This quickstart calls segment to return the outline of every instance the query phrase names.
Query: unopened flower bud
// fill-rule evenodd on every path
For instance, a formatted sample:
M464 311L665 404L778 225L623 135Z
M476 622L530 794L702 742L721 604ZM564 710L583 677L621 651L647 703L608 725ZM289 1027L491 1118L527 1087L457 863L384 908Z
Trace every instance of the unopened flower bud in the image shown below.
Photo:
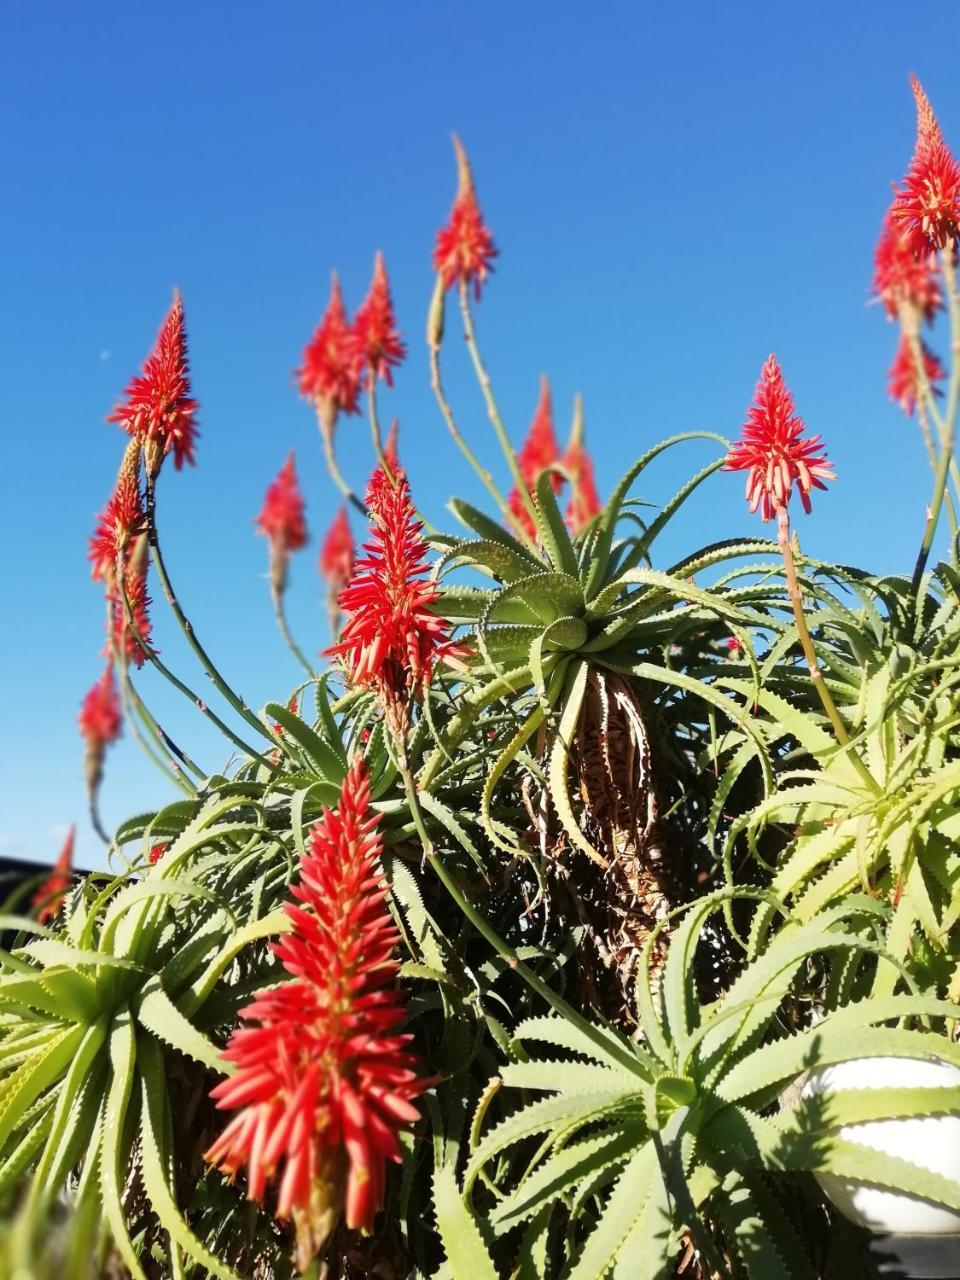
M446 292L442 276L438 275L429 309L427 327L427 342L430 349L435 351L440 349L444 335L445 315L445 296Z

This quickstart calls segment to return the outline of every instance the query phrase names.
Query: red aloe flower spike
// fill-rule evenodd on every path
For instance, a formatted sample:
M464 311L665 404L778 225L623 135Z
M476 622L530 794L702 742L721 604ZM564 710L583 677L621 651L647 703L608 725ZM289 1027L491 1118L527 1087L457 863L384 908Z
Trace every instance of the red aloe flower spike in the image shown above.
M70 885L76 830L75 824L71 824L55 865L50 875L37 890L33 898L33 905L37 909L37 921L42 924L54 919L60 912Z
M960 167L945 143L931 106L918 81L913 77L911 82L917 106L918 125L916 145L909 168L892 206L892 215L906 239L910 249L917 257L928 255L932 250L943 249L952 244L960 233Z
M458 190L448 221L437 233L433 257L434 268L441 278L445 290L460 282L468 286L472 280L476 300L480 299L482 285L493 270L492 261L498 253L491 235L483 220L478 204L468 159L459 138L454 133L453 141L458 167Z
M575 537L603 510L596 488L593 463L583 441L583 404L581 395L576 395L573 423L563 462L571 481L571 493L565 517Z
M98 518L95 530L89 541L88 558L92 564L91 577L105 581L109 588L114 581L118 554L127 550L131 542L145 531L145 517L140 480L141 443L138 436L129 442L122 459L113 494Z
M330 585L336 585L338 593L350 578L354 563L354 545L346 508L341 506L325 537L321 550L319 567L322 575Z
M296 371L301 395L315 404L331 431L339 413L356 414L360 412L359 398L360 376L355 338L347 317L338 274L333 272L330 301L317 329L304 350L301 367Z
M148 855L148 860L151 865L156 864L164 855L170 846L166 843L158 843L151 848Z
M257 532L269 538L271 589L276 600L285 590L290 552L304 548L308 539L305 517L305 503L297 481L293 451L291 451L283 467L268 487L263 506L255 521Z
M915 102L917 113L917 130L918 140L925 144L943 142L943 138L932 106L923 89L917 76L911 72L909 79Z
M118 423L130 434L143 439L149 477L155 478L167 453L173 451L177 470L186 462L193 463L197 433L194 419L199 404L191 396L187 345L181 296L176 290L172 305L164 321L153 349L143 365L141 374L133 378L124 391L126 399L106 419Z
M122 718L112 664L108 664L102 675L84 697L78 719L80 732L85 744L85 779L88 793L93 803L102 779L103 763L107 747L120 737Z
M542 375L539 401L526 438L517 455L517 462L521 477L531 494L535 494L537 482L542 472L560 461L560 455L554 427L551 392L547 375ZM511 512L532 537L536 537L536 529L519 489L515 485L508 497L508 504ZM550 479L554 492L558 493L562 485L562 477L555 471Z
M409 702L420 697L438 661L458 663L467 651L450 640L450 624L429 609L440 593L433 583L425 581L427 546L411 500L406 474L399 468L391 479L382 468L374 472L366 497L372 525L370 538L339 601L340 608L349 615L340 642L327 652L344 655L349 683L376 689L399 741L409 722Z
M398 438L399 422L395 417L392 421L384 448L384 457L390 472L394 473L399 469L398 445Z
M286 908L292 928L273 948L291 979L257 997L240 1015L246 1025L234 1031L224 1055L238 1070L211 1092L220 1109L240 1109L204 1157L231 1176L246 1165L249 1200L262 1200L268 1183L279 1180L276 1216L295 1220L298 1264L302 1271L322 1247L342 1212L350 1229L370 1230L384 1199L387 1163L402 1159L397 1134L420 1117L412 1102L433 1082L416 1075L418 1060L409 1047L411 1036L395 1032L405 1016L405 995L396 985L398 932L385 903L386 891L379 865L382 848L364 760L355 756L344 781L337 810L326 810L312 830L309 850L301 860L299 881Z
M353 572L355 554L353 540L346 508L342 506L324 538L319 561L319 570L327 585L327 606L331 637L335 640L340 632L340 619L339 596Z
M942 304L942 294L935 262L930 255L915 256L895 217L892 207L885 215L874 258L873 292L891 318L897 318L903 308L916 313L931 324Z
M742 438L733 445L724 465L725 470L744 470L748 472L746 494L750 512L760 510L763 521L770 520L775 513L787 509L795 482L805 511L811 512L810 495L813 488L826 489L825 481L835 478L819 436L803 438L804 423L796 413L793 399L783 380L782 372L775 356L771 354L763 367L742 431Z
M369 386L378 377L384 379L389 387L393 385L392 370L402 362L406 353L406 348L397 328L388 278L382 253L378 251L376 255L374 273L369 292L356 313L353 329L361 373L365 371Z
M911 344L905 336L901 336L894 359L888 371L888 389L890 396L909 417L914 415L921 387ZM934 384L946 378L946 371L937 356L921 341L921 349L926 380L935 395L943 394Z
M108 656L114 651L124 655L126 662L141 668L146 660L147 653L140 641L150 645L152 625L149 612L151 600L147 590L146 564L138 549L146 543L141 537L137 552L125 575L124 586L134 626L140 640L128 623L123 601L118 592L110 597L110 640L105 651Z

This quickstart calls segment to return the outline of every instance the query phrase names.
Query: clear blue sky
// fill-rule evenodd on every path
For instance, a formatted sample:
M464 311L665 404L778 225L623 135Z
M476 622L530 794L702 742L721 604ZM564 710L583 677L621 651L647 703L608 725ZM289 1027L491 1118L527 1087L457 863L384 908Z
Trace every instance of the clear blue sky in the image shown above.
M804 545L817 555L899 572L911 566L930 482L915 430L886 399L884 376L895 338L878 309L865 307L876 227L913 144L909 70L922 77L949 139L960 146L954 2L933 0L909 23L902 3L653 3L321 4L168 0L164 5L6 0L0 9L0 421L3 426L1 712L7 746L1 775L0 852L49 861L69 820L80 821L79 863L98 866L103 856L86 822L77 705L100 670L102 599L85 566L86 535L112 484L123 437L102 420L151 344L175 284L183 289L202 433L196 469L162 476L160 521L174 580L200 634L254 706L287 693L298 673L275 632L264 579L266 548L251 527L265 487L293 446L308 499L313 545L293 565L290 614L305 647L327 642L315 561L318 537L336 510L311 411L298 400L289 375L326 301L331 267L339 267L351 308L365 291L375 249L384 249L411 355L383 412L401 417L401 451L421 506L436 519L451 493L479 496L445 431L428 389L422 341L433 233L448 211L455 180L448 133L463 135L501 257L480 311L481 338L512 433L519 439L530 420L541 370L551 375L562 428L575 390L585 394L588 433L603 490L657 437L692 427L736 433L764 357L775 349L810 428L824 435L840 478L800 526ZM110 756L101 807L107 824L171 798L171 790L126 735ZM739 477L716 476L664 554L750 530ZM139 685L168 727L209 770L224 764L226 749L148 670ZM497 461L478 393L452 340L449 379L464 429L492 464ZM343 468L361 486L371 463L364 423L351 420L341 430ZM661 500L708 455L706 445L661 466L642 496ZM204 683L158 602L156 636L165 658L202 688Z

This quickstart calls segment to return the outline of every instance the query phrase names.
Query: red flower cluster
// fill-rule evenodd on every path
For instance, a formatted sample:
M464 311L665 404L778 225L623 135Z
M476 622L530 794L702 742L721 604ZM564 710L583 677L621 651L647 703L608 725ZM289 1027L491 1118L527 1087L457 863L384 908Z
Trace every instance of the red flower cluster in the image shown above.
M71 882L71 874L76 831L75 824L72 824L50 876L43 882L34 895L32 904L37 911L37 919L42 925L53 919L60 913Z
M296 372L302 396L316 403L320 411L332 426L340 412L351 414L359 414L360 369L358 365L355 335L348 321L338 275L334 271L330 301L318 327L304 351L301 366Z
M117 692L112 664L108 663L101 677L85 695L78 718L80 732L85 744L85 776L88 792L91 797L95 796L102 777L103 762L107 748L120 736L122 719L121 708Z
M220 1109L241 1108L205 1157L231 1176L246 1165L250 1200L262 1200L268 1182L279 1176L277 1217L293 1217L297 1231L299 1268L303 1269L327 1239L342 1211L350 1228L369 1230L384 1199L387 1162L402 1159L397 1132L420 1118L412 1102L432 1082L416 1076L417 1059L409 1048L410 1036L395 1033L405 1016L404 994L396 987L398 934L385 903L386 890L378 868L382 845L370 805L369 779L361 757L350 764L336 811L327 810L312 831L309 851L302 859L300 884L291 890L296 901L285 906L293 928L274 948L291 979L257 997L240 1015L248 1025L234 1031L224 1055L238 1071L212 1091Z
M139 471L141 445L138 438L131 441L124 454L113 493L105 507L98 517L94 532L90 539L88 557L92 564L91 577L110 583L114 581L118 554L125 553L131 542L145 532L145 521Z
M464 148L455 134L453 140L458 166L458 190L448 221L437 234L433 257L434 269L441 277L445 290L461 282L465 285L473 284L475 297L479 300L482 286L493 269L492 260L498 253L492 237L483 220L478 204L469 163Z
M112 665L108 664L99 680L92 687L84 697L78 719L81 734L88 747L104 748L112 744L120 735L122 718Z
M167 851L170 846L166 843L158 843L151 848L148 855L148 860L151 865L156 864L163 856Z
M283 467L268 488L262 509L255 521L257 531L279 547L287 552L302 549L306 544L308 538L304 514L305 504L299 488L295 468L294 455L291 451Z
M270 584L275 600L285 591L290 554L306 545L308 537L305 519L305 503L297 481L293 452L291 451L283 467L268 488L262 508L255 520L257 531L269 539Z
M354 564L354 545L346 508L342 506L328 530L322 546L319 562L319 570L326 583L327 593L327 607L331 638L335 640L340 632L340 617L339 596L352 575Z
M147 655L127 623L120 587L121 579L128 599L136 628L143 640L149 642L151 628L146 580L147 562L146 530L140 479L141 440L135 436L125 451L112 496L99 516L89 543L88 558L91 562L93 578L104 581L107 596L109 641L105 652L111 658L114 652L125 654L127 661L141 667Z
M411 501L406 475L401 468L390 479L381 467L372 476L366 497L372 524L371 538L354 568L352 579L339 598L340 608L349 615L340 642L328 651L345 656L350 684L375 688L383 699L385 708L394 718L393 728L400 733L406 724L410 699L418 697L431 677L434 665L441 660L458 660L466 651L449 639L449 624L429 609L440 593L432 583L425 582L427 547Z
M109 642L104 651L110 659L114 653L123 655L126 662L140 668L146 660L147 654L143 644L150 645L152 625L149 612L151 601L147 589L146 547L145 540L141 539L129 560L124 579L124 587L133 627L128 622L123 600L118 588L108 592L110 627Z
M144 363L141 374L133 378L124 392L126 398L106 420L119 423L128 433L143 438L149 475L155 476L166 454L173 451L177 470L186 462L193 463L197 431L194 419L199 404L191 396L188 358L182 301L178 291L152 350Z
M960 233L960 167L945 142L931 106L916 78L912 76L911 81L917 107L918 127L915 149L909 168L892 206L892 215L915 256L920 257L953 244Z
M795 411L794 401L784 382L781 370L775 356L771 354L764 366L744 425L742 438L733 445L724 466L725 470L748 470L746 494L750 512L760 509L763 521L771 519L775 513L786 511L795 482L806 513L811 510L810 495L813 488L825 489L825 481L835 478L819 437L803 438L804 424Z
M517 455L517 464L524 483L531 494L535 494L537 482L542 472L560 462L560 453L555 434L550 387L546 375L541 378L540 398L528 433ZM510 511L532 537L536 537L536 529L519 489L515 485L508 497L508 504ZM555 471L550 478L554 493L558 493L562 485L562 476Z
M383 254L377 251L373 279L367 296L357 311L353 327L353 334L361 376L365 373L370 385L378 377L383 378L389 387L393 385L392 369L402 363L406 349L398 331Z
M902 335L893 362L888 371L888 390L891 398L898 403L903 411L910 417L914 414L920 391L920 383L912 346L906 337ZM946 371L937 357L921 339L921 349L926 380L935 394L941 394L935 384L946 377Z
M911 248L909 240L903 233L891 208L885 216L874 257L873 291L891 318L897 318L902 307L907 307L931 323L942 304L942 295L934 258L927 254L917 257Z
M325 537L321 550L319 565L321 574L331 586L335 586L338 594L352 574L354 562L354 545L346 508L341 506Z
M603 509L595 484L593 462L583 442L583 413L581 397L576 398L573 426L563 462L570 479L571 491L566 514L567 522L574 536L582 532Z

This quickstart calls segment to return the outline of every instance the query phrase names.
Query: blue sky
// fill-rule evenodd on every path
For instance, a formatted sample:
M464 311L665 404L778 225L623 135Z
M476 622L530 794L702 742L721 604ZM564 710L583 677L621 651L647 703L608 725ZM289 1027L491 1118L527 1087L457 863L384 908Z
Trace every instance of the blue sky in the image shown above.
M0 410L4 447L0 509L4 611L0 705L7 739L0 806L0 853L50 861L67 822L79 820L78 862L100 866L103 854L86 821L76 711L100 667L102 600L85 566L86 535L110 488L124 441L103 419L150 346L175 284L183 290L202 434L196 469L162 476L159 518L172 576L200 635L253 706L286 694L298 675L274 628L264 576L267 552L251 526L267 483L294 447L314 541L292 567L291 621L306 648L327 642L316 565L317 539L337 509L310 410L297 397L290 374L326 302L331 268L339 267L351 308L365 292L376 248L384 250L411 354L383 411L401 418L401 452L421 507L437 521L452 493L479 498L429 396L422 338L433 232L447 214L455 180L448 133L464 137L501 257L478 314L481 340L512 435L521 438L534 408L540 372L551 375L561 431L580 390L602 491L656 438L688 428L736 433L764 357L775 349L810 429L823 434L840 478L799 527L805 547L820 556L897 572L911 567L931 483L915 430L886 399L884 375L896 337L878 309L865 306L877 225L913 144L909 70L923 79L948 138L960 145L955 49L955 4L931 0L916 24L891 0L838 5L571 3L404 4L94 3L6 0L0 11ZM717 476L663 546L664 558L750 529L739 477ZM111 753L101 804L107 825L171 798L171 790L127 736ZM212 771L228 754L193 709L146 670L138 685L165 724ZM493 466L500 464L459 343L449 341L448 378L463 429ZM652 473L641 496L663 501L710 453L693 445ZM351 420L340 430L343 469L361 486L371 464L366 425ZM158 602L155 634L165 659L198 687L204 682Z

